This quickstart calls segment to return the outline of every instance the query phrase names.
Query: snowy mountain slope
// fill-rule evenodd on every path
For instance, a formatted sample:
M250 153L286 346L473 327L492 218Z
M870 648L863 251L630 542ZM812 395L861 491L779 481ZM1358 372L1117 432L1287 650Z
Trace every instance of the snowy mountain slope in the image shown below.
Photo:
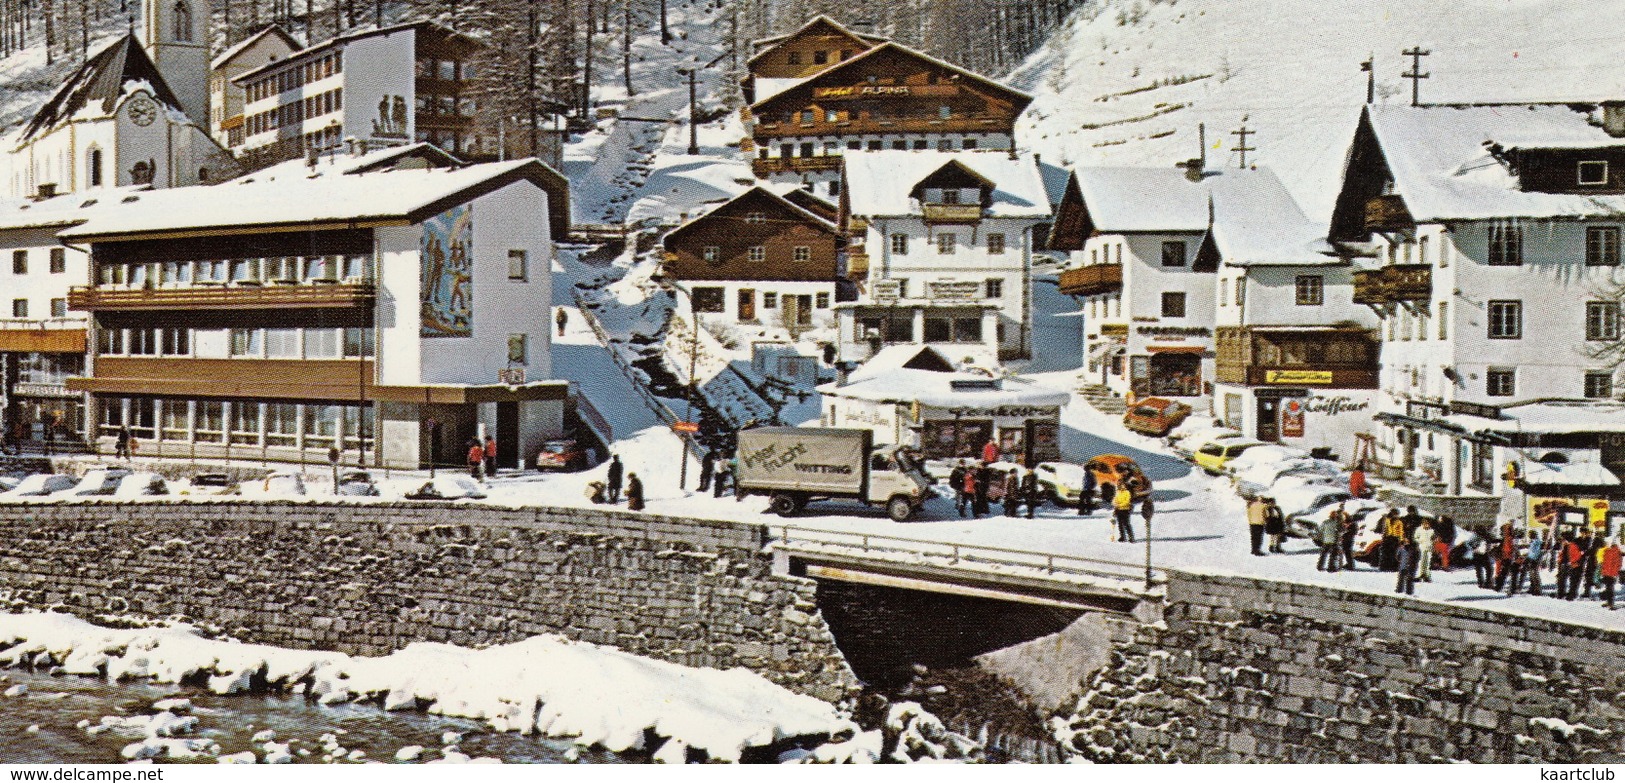
M1422 61L1422 102L1556 101L1625 98L1625 39L1604 33L1625 23L1625 4L1548 0L1322 0L1312 3L1251 0L1100 0L1083 8L1007 81L1037 97L1016 129L1023 146L1065 164L1168 165L1197 156L1197 123L1207 123L1208 166L1238 166L1235 131L1244 121L1250 130L1247 163L1274 168L1313 219L1326 219L1367 83L1358 64L1375 55L1378 102L1409 102L1411 82L1400 77L1412 64L1400 51L1418 44L1433 54Z

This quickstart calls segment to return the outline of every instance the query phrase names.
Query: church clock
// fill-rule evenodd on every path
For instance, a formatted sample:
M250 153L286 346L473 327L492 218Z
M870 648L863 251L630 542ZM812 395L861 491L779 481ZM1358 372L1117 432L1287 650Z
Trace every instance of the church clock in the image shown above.
M143 96L138 96L132 101L130 109L130 118L136 125L145 127L151 125L157 117L157 104Z

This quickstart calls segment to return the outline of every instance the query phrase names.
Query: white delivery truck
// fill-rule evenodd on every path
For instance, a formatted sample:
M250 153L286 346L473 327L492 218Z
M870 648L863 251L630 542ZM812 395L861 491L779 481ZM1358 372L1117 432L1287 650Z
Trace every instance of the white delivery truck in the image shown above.
M838 498L856 499L871 505L883 505L892 520L905 521L921 506L930 493L930 483L912 454L904 447L890 445L874 447L872 431L865 429L762 427L738 432L736 488L742 493L767 494L770 498L769 510L785 517L799 512L809 501Z

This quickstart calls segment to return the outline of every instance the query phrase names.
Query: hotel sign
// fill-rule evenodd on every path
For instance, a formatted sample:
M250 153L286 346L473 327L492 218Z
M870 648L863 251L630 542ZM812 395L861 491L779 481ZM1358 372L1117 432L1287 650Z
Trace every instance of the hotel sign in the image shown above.
M982 292L982 283L978 281L945 281L940 280L927 282L927 295L931 301L941 303L972 303L980 301Z
M885 280L874 283L872 297L877 304L891 304L897 302L901 297L901 284L895 280Z
M1317 384L1322 385L1330 385L1333 381L1333 373L1329 371L1295 370L1266 370L1265 375L1265 383L1270 384L1305 385Z
M812 94L815 99L881 97L905 97L910 95L910 87L902 85L891 86L871 85L852 85L835 87L815 87Z

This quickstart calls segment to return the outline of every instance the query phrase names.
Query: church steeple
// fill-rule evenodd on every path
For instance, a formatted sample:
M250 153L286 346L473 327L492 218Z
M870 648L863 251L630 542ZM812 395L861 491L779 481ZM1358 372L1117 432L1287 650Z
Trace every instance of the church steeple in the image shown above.
M182 109L199 128L207 129L209 125L209 4L207 0L143 0L141 39L152 60L179 101Z

